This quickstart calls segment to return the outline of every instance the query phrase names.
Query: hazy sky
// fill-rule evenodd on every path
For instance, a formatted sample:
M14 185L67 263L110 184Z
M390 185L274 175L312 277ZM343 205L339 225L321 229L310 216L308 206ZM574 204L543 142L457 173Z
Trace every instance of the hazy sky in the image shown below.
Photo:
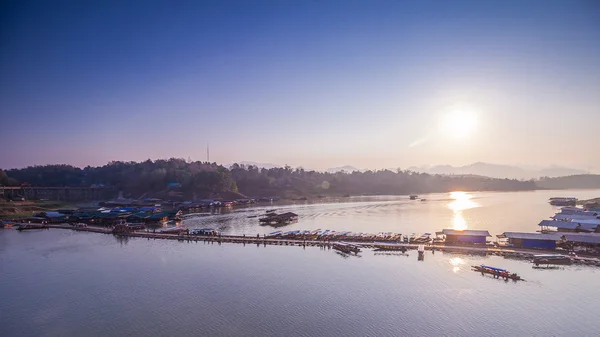
M317 168L351 165L362 168L385 168L429 164L463 165L478 161L508 164L600 167L597 148L600 126L600 1L404 1L396 0L374 1L193 1L187 2L115 1L72 1L3 1L0 5L0 168L52 163L66 163L80 166L104 164L111 160L139 160L178 157L206 160L206 142L210 142L211 161L226 163L245 160Z

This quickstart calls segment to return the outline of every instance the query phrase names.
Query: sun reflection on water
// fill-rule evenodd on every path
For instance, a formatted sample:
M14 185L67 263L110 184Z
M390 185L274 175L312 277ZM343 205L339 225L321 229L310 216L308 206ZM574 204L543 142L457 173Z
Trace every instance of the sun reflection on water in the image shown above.
M474 208L479 206L479 204L472 200L472 195L466 192L460 192L451 192L450 197L454 200L448 204L448 208L453 211L453 229L458 230L463 230L468 228L467 222L462 213L465 210Z
M451 258L449 261L450 263L453 267L453 272L456 273L460 270L460 266L464 264L464 260L463 259L459 257L454 257L456 258Z

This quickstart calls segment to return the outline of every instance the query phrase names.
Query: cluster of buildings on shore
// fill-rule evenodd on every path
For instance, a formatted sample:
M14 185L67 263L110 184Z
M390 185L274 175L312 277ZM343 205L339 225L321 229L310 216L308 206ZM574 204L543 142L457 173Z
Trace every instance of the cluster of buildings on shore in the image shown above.
M179 220L183 212L174 210L163 211L158 207L123 207L113 208L99 207L88 207L72 210L59 210L51 212L40 212L24 220L34 223L80 223L101 226L112 226L122 223L127 223L137 225L143 224L146 225L162 225L167 223L172 220L174 221Z
M237 205L249 205L261 201L273 201L280 200L275 197L257 199L215 200L210 199L195 201L173 202L154 198L136 199L120 198L99 203L97 207L83 207L75 209L64 209L53 211L46 211L35 213L30 217L21 220L22 222L37 223L72 223L103 226L127 225L137 228L141 225L162 225L180 220L184 211L191 211L199 209L227 208ZM280 216L287 219L285 215Z
M198 202L187 202L171 203L149 198L141 200L120 199L104 202L96 207L81 208L74 210L59 210L52 212L40 212L25 220L34 223L63 223L82 224L100 226L125 226L124 231L132 231L146 228L146 226L163 225L181 220L182 211L196 208L215 207L229 207L235 205L251 204L257 201L253 199L242 199L234 201L225 201L205 200ZM566 206L548 220L542 220L538 225L540 229L536 232L505 232L496 236L497 240L493 244L500 247L512 247L516 248L572 251L593 254L600 254L600 203L586 203L584 207ZM434 243L450 245L490 245L487 239L493 236L486 230L465 230L445 229L436 233L436 238L430 238L431 233L425 233L422 237L407 236L391 233L368 234L363 233L340 232L325 230L274 232L269 237L359 241L372 241L416 243ZM278 214L273 211L268 211L258 219L261 225L270 225L275 227L298 221L298 215L290 212ZM554 198L550 202L554 205L557 201L571 203L573 198ZM163 229L171 231L185 231L185 228L177 226ZM214 229L204 228L199 231L217 233Z
M524 232L505 232L496 236L498 246L530 249L557 249L594 254L600 254L600 205L596 203L586 203L584 207L568 206L563 207L549 220L542 220L538 225L540 229L536 233ZM491 236L488 231L476 230L468 230L458 231L446 230L437 234L444 234L446 243L457 243L470 244L485 243L487 238ZM552 198L550 203L555 205L557 201L571 203L574 198Z

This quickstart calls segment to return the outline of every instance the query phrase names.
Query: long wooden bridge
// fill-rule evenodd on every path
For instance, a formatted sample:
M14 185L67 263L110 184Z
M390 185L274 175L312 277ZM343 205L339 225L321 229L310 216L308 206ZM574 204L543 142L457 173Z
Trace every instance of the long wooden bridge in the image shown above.
M67 224L47 224L47 228L69 229L71 230L107 234L111 234L121 237L133 237L151 239L176 240L183 242L199 242L232 243L267 245L315 247L331 248L337 241L301 239L271 238L256 236L224 235L218 236L210 236L179 234L157 233L146 231L138 231L114 234L110 228L96 226L78 227ZM436 245L424 245L425 250L450 252L466 254L477 254L503 256L513 258L530 260L535 255L546 252L551 253L555 253L555 251L549 251L495 247L452 246L435 244ZM404 247L408 250L415 250L423 244L404 244L352 241L343 240L343 242L350 243L366 248L375 248L383 245L395 245L399 247ZM587 257L573 257L573 262L577 264L593 265L600 266L600 259Z
M103 200L114 197L115 191L113 187L101 187L59 186L0 186L0 198L9 199L21 198L30 199L45 199L59 201Z

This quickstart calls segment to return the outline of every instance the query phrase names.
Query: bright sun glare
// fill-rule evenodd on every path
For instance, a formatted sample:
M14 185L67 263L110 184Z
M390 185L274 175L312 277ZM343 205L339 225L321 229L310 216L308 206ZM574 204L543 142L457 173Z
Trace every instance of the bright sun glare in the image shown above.
M450 197L454 200L447 205L449 209L453 211L453 224L452 228L458 230L464 230L468 228L467 221L463 215L463 211L474 208L479 207L479 203L472 201L472 195L466 192L451 192Z
M445 115L444 118L443 126L446 132L452 136L458 138L463 138L468 136L472 134L475 130L477 126L477 117L475 113L471 110L465 109L454 109Z

